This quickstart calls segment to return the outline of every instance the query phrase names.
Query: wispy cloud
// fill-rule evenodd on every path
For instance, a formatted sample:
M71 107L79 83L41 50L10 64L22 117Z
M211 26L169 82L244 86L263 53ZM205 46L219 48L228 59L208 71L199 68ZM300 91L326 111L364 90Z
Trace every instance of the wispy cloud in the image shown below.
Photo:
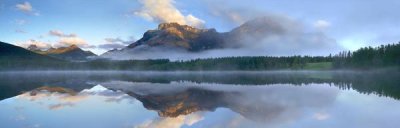
M24 34L27 33L25 30L20 29L16 29L15 32L18 33Z
M26 2L18 4L15 6L17 10L24 12L24 13L37 16L40 15L38 11L35 10L29 2Z
M21 19L17 19L16 21L15 19L15 23L18 25L24 25L28 23L26 20Z
M53 36L62 37L77 37L77 35L72 33L70 34L66 34L63 32L59 30L50 30L49 33L49 35Z
M122 39L118 38L105 38L104 40L109 43L115 43L120 42L124 42Z

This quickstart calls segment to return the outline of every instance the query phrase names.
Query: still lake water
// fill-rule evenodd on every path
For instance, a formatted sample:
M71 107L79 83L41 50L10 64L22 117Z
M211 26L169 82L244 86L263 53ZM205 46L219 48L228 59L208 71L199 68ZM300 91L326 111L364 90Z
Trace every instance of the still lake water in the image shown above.
M344 127L355 128L398 128L400 124L400 73L337 72L310 72L302 71L296 72L275 72L14 72L0 73L0 128L124 128L143 128L152 127L159 128L198 127L202 128L241 127L314 128L340 128Z

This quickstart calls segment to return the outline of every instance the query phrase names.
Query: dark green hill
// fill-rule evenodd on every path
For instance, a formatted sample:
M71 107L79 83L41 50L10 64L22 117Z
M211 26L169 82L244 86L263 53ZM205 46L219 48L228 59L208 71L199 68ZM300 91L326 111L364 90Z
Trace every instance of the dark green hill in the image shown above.
M56 67L59 65L66 63L66 61L43 55L38 54L25 49L14 45L2 42L0 42L0 70L4 70L21 69L21 68L26 69L45 69L49 68Z

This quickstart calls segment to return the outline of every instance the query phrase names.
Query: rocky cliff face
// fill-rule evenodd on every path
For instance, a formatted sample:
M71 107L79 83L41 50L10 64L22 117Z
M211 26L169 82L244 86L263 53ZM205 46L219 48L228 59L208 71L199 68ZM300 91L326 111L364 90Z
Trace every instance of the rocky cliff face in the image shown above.
M154 30L150 30L145 33L141 39L134 43L128 46L128 48L134 48L141 45L146 45L154 47L155 46L176 47L185 49L189 51L198 51L210 49L219 48L223 46L223 40L219 33L214 29L198 29L190 26L184 25L180 25L177 23L163 23L158 26L158 29Z
M52 56L53 57L62 59L66 60L75 61L83 61L88 59L88 57L92 56L96 56L95 54L89 51L85 51L75 45L72 45L68 47L52 48L47 49L49 50L42 50L38 48L38 47L34 45L30 45L27 49L34 52L44 55Z

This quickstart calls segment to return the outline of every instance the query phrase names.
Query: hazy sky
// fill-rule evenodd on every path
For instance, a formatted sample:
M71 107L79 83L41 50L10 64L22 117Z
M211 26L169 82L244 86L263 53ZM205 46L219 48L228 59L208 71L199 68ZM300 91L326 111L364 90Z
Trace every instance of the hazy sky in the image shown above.
M0 0L0 40L22 46L32 43L38 44L42 47L55 46L63 46L75 44L93 51L98 54L112 47L121 47L128 44L137 39L141 38L143 33L147 30L156 28L159 22L178 22L199 27L214 28L221 32L228 31L246 21L250 19L268 14L283 15L299 22L312 31L318 31L333 39L346 49L353 50L363 46L386 44L400 41L400 15L399 11L400 1L395 0L313 0L201 0L81 0Z

